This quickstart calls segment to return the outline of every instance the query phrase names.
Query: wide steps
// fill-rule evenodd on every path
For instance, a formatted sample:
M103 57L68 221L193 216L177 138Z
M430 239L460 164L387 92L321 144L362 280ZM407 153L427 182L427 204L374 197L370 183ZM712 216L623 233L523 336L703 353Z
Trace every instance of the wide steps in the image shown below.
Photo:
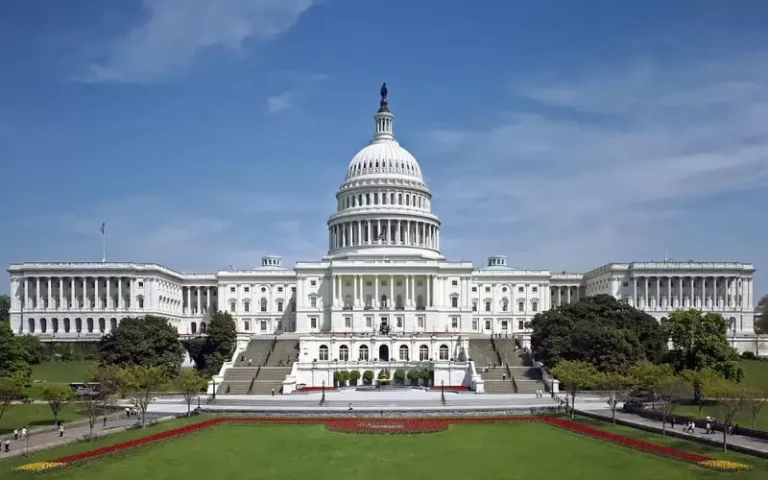
M503 381L501 380L491 380L485 381L484 385L485 393L494 394L509 394L516 393L512 381L508 379Z
M224 373L224 382L237 381L235 382L244 381L249 381L254 378L258 370L258 367L235 367L226 369Z
M499 363L499 360L490 339L470 339L469 344L469 355L473 360L477 369L481 369L482 367Z
M284 340L276 340L274 348L269 356L265 366L270 367L275 367L290 366L298 359L299 349L299 342L295 339L288 339Z
M273 340L274 339L255 339L250 341L245 351L241 352L238 356L235 362L235 367L246 366L250 366L257 367L261 361L261 363L266 361L271 349Z
M282 383L287 375L289 375L291 371L291 367L262 367L256 379L258 381L278 381Z

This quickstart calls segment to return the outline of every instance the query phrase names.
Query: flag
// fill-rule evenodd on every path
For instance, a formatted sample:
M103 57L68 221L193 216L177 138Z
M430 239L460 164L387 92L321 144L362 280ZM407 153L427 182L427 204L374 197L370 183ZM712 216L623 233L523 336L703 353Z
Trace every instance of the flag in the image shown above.
M100 228L100 230L101 234L105 234L105 222L103 222Z

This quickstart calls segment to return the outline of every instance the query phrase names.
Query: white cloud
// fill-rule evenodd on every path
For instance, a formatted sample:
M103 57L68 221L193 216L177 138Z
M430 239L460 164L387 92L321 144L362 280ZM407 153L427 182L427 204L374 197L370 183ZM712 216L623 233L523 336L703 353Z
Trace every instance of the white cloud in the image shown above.
M294 95L292 91L288 91L277 95L267 97L267 108L270 113L277 114L285 111L289 109L293 106Z
M111 44L105 59L101 62L90 65L82 80L97 82L121 82L144 83L162 80L186 70L198 54L207 49L216 47L238 51L246 40L266 42L290 29L302 14L312 6L312 0L143 0L148 19Z
M711 206L704 205L714 197L768 187L768 68L761 53L730 60L668 67L645 62L587 74L571 82L531 80L530 84L518 82L513 91L544 106L534 114L508 114L502 124L486 130L442 130L428 133L422 153L438 155L444 168L432 174L437 208L448 230L443 243L456 255L508 252L517 264L532 268L585 269L610 261L646 260L663 256L663 217L674 215L673 222L703 223ZM686 238L685 243L708 241L714 244L707 259L726 259L758 262L765 259L740 258L739 245L752 240L719 232L707 232L707 239ZM453 229L478 232L473 235L453 233ZM687 258L688 247L678 251ZM723 235L719 245L711 239Z

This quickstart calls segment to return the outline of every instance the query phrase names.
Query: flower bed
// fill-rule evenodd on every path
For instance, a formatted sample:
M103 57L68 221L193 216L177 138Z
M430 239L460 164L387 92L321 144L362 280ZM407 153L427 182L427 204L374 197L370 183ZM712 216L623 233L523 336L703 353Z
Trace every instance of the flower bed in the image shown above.
M295 390L298 392L316 392L325 390L326 391L333 391L337 390L337 387L333 386L318 387L316 386L308 386L306 387L302 387Z
M225 423L264 424L325 424L329 430L338 432L368 434L409 434L432 433L446 430L450 424L524 422L542 421L551 425L595 438L612 442L638 451L650 453L688 462L706 468L719 471L732 471L749 470L750 466L737 462L722 460L655 444L599 429L563 418L548 416L447 417L393 418L340 417L336 418L320 417L226 417L222 416L142 437L47 461L25 464L14 469L18 471L43 472L78 462L88 460L201 430L213 426Z
M432 385L431 390L438 390L442 389L448 391L470 391L470 390L467 386L461 385L454 385L436 386Z
M326 421L326 428L331 431L346 433L365 434L412 434L433 433L447 430L450 424L449 420L443 419L419 418L405 418L401 419L393 418L375 418L371 419L355 418L348 418L344 419L334 419Z

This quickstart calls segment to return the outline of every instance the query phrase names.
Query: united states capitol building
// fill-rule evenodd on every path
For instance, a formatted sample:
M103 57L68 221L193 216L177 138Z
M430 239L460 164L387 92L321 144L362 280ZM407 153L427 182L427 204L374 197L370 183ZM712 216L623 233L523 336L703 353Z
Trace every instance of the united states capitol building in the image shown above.
M756 350L753 328L753 264L737 262L620 262L607 264L584 273L558 273L547 270L516 270L503 255L490 256L483 266L447 259L441 253L441 222L433 210L433 198L416 158L399 144L394 135L394 121L384 86L371 141L351 159L336 195L336 211L329 216L327 254L318 261L298 261L292 269L283 265L280 256L266 256L256 268L205 273L183 273L158 264L110 262L27 262L10 264L11 324L16 334L34 334L51 341L94 340L116 328L123 316L164 315L183 336L205 334L208 313L219 310L230 312L238 325L240 353L251 339L280 335L298 339L297 363L348 362L434 361L457 362L467 353L469 339L501 333L527 344L530 337L528 323L537 313L596 294L608 294L641 309L659 320L678 308L694 308L721 313L729 321L732 344L742 350ZM461 372L446 380L451 384L461 383ZM301 383L317 383L314 378Z

